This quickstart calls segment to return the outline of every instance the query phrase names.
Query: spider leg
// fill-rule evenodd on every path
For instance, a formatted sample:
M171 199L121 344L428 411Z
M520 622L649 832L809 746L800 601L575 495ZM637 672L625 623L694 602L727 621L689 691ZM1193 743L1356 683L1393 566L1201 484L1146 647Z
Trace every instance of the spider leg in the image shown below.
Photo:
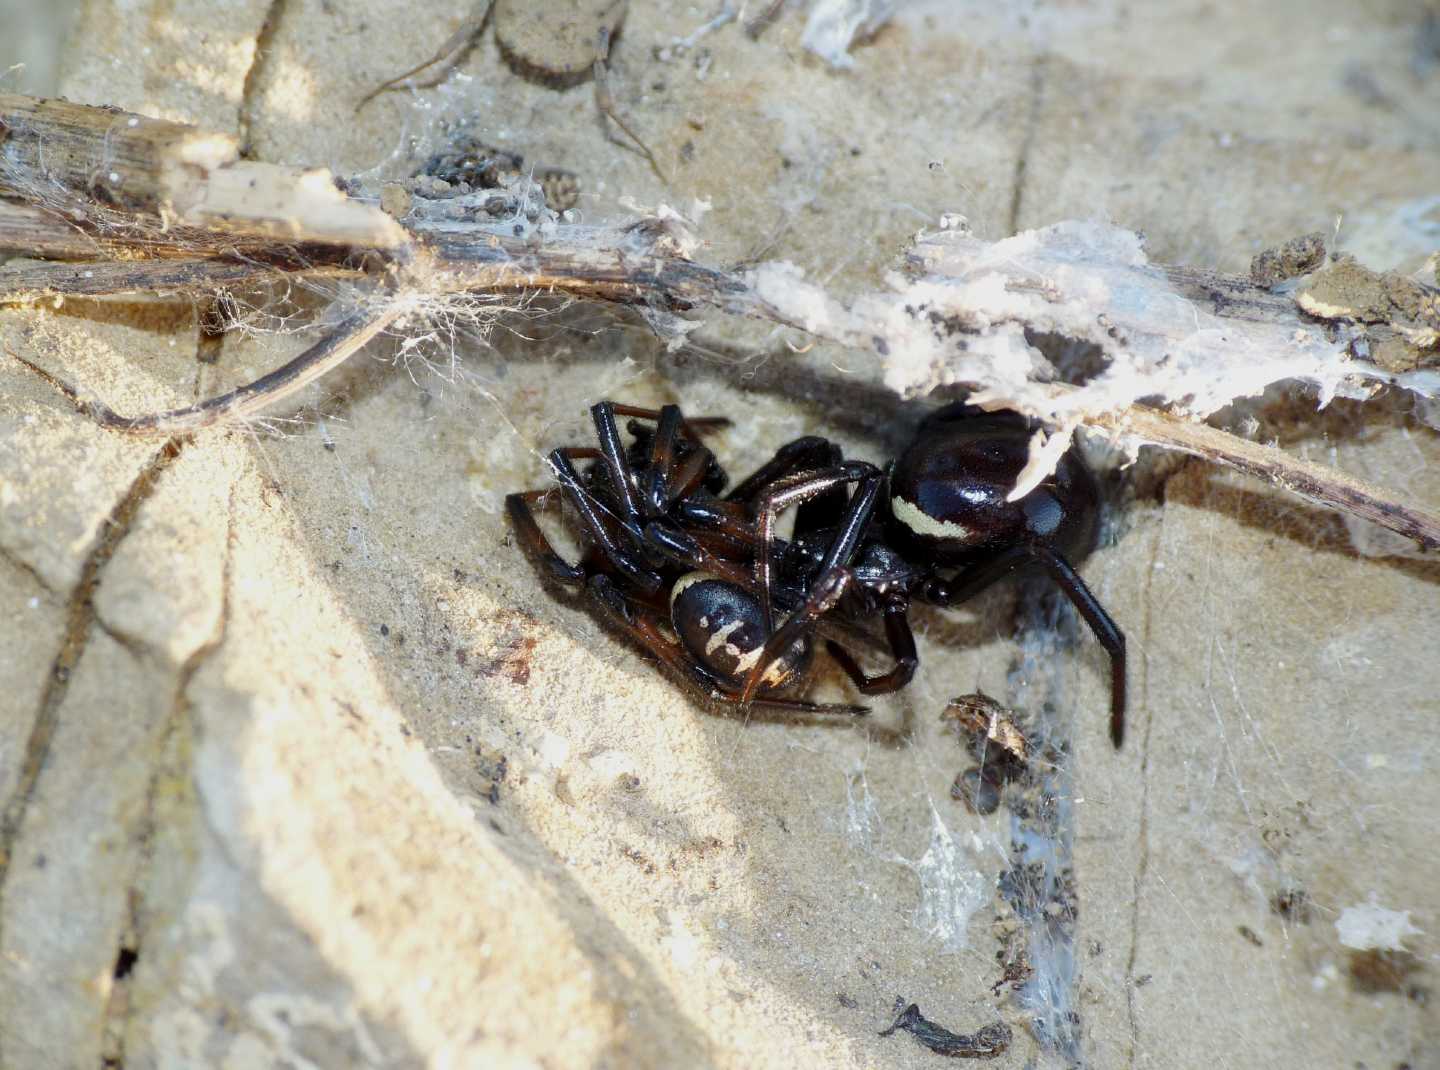
M551 452L547 459L561 487L578 512L585 530L614 568L641 589L647 591L658 590L663 581L659 574L646 566L638 556L620 545L615 538L595 496L583 483L572 463L572 457L593 457L597 451L587 448L561 448ZM638 546L643 538L643 534L622 524L627 533L633 535Z
M652 516L664 515L679 496L690 493L702 480L713 455L702 447L677 462L677 442L683 423L680 407L667 404L659 410L656 427L651 443L649 463L641 479L640 493Z
M699 447L674 466L664 484L663 511L668 513L679 503L690 497L705 481L714 461L714 455L706 447Z
M1123 633L1064 556L1044 544L1027 544L1012 547L962 573L954 584L936 583L926 595L926 600L943 607L952 607L974 596L1022 566L1033 562L1043 566L1084 619L1098 642L1109 654L1111 665L1111 708L1110 731L1113 745L1118 749L1123 742L1127 699L1126 641Z
M683 418L679 405L667 404L660 409L656 421L656 427L651 445L650 469L652 473L657 469L667 469L675 463L675 449Z
M859 484L851 497L838 534L817 573L822 576L839 566L848 565L873 515L883 476L876 467L865 462L851 461L826 471L800 473L783 479L762 494L755 505L755 530L758 548L755 561L755 576L767 631L773 631L774 526L778 514L790 506L800 504L850 482Z
M537 490L507 495L505 502L507 513L525 551L535 560L541 563L553 579L569 586L577 587L585 581L587 574L582 567L569 564L555 551L536 521L531 506L548 500L553 492L548 490Z
M749 706L780 710L800 714L835 714L853 716L866 716L870 707L839 703L816 703L806 700L772 696L767 696L750 701ZM727 704L742 705L737 697L723 693L718 696L710 696Z
M587 589L601 618L629 637L657 659L698 700L733 705L752 705L801 714L838 714L861 716L868 712L866 707L841 704L817 704L805 700L768 696L746 703L737 696L723 690L717 680L692 659L675 643L666 638L661 630L659 617L652 611L626 597L604 574L590 577Z
M903 603L897 602L886 606L884 613L884 624L891 651L895 659L894 667L880 676L868 677L848 650L833 640L827 640L826 649L847 674L860 692L866 695L888 694L900 690L910 682L919 663L913 633L908 620L907 608Z
M837 567L821 574L812 586L804 602L781 627L770 633L758 658L746 677L740 697L742 703L752 702L766 671L774 660L787 650L814 626L815 622L835 607L853 581L853 574L847 567Z
M1110 733L1114 747L1118 750L1123 744L1127 693L1126 637L1064 556L1047 546L1036 546L1034 555L1047 569L1054 580L1066 594L1089 626L1096 639L1109 653L1111 665L1112 689Z
M656 414L662 426L652 445L652 455L660 460L636 478L620 439L613 402L598 402L591 410L599 443L598 449L565 449L553 451L549 459L558 481L580 513L584 526L614 568L647 594L658 590L664 580L651 566L666 561L690 569L711 572L736 582L748 583L750 577L744 569L712 554L679 527L654 514L636 486L657 466L665 483L670 469L681 467L674 464L674 439L683 425L678 407L668 406ZM581 456L600 458L614 490L618 515L611 513L612 524L601 511L603 505L574 469L571 460ZM636 553L622 547L612 532L612 526L623 530L633 541ZM701 466L708 464L709 451L705 451Z
M631 419L626 427L634 439L626 455L636 476L641 505L648 516L665 515L676 502L718 476L723 484L724 475L715 462L713 453L702 445L702 433L729 426L730 421L722 417L683 418L678 406L667 405L657 410L613 403L610 410L617 415L627 415L655 421L655 428L647 427L637 419Z
M991 586L1033 560L1030 547L1022 544L1010 547L963 570L951 581L936 580L929 583L924 594L924 601L946 608L952 608L978 595Z
M802 471L824 470L838 466L843 460L840 450L826 439L815 436L806 436L781 446L772 457L726 495L726 501L749 502L768 486L780 479Z
M757 543L755 528L749 517L749 509L741 503L686 495L677 500L672 509L672 517L689 530L712 534L725 540L737 556L751 554Z
M747 588L753 584L753 577L748 569L714 554L692 535L676 526L660 521L653 521L646 525L644 533L644 546L662 560L685 569L710 573Z
M592 407L591 412L599 444L600 454L615 492L621 515L619 519L637 541L642 538L642 513L634 479L615 419L614 403L603 400Z
M723 429L732 426L732 421L725 417L690 417L682 419L681 428L685 435L698 443L701 434ZM658 421L662 410L651 409L617 402L612 404L613 412L617 415L654 421Z
M593 406L591 411L600 445L600 454L618 498L622 521L637 539L642 537L643 521L664 515L672 502L672 483L678 491L701 481L713 456L702 447L680 460L676 449L678 435L687 428L678 406L668 405L655 412L603 401ZM651 438L649 460L638 473L634 471L620 437L615 415L621 409L653 416L657 419L657 427Z

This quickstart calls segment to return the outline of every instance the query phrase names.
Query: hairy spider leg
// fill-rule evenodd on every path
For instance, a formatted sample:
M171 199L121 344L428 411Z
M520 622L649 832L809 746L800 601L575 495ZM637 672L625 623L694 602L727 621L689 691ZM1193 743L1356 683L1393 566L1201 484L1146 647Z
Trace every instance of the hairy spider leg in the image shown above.
M1111 666L1111 706L1110 733L1114 747L1120 748L1124 738L1127 697L1127 668L1126 641L1124 635L1067 559L1057 551L1043 544L1036 543L1012 547L966 570L957 576L955 583L935 582L925 588L922 595L925 601L945 607L955 606L978 594L1023 565L1033 563L1042 565L1085 620L1096 639L1109 655Z
M720 702L732 706L750 705L804 714L864 716L868 711L867 707L844 704L822 704L779 696L763 696L748 702L725 690L718 680L692 659L675 643L665 637L660 616L626 595L605 575L595 575L587 582L587 590L602 618L650 653L699 699Z

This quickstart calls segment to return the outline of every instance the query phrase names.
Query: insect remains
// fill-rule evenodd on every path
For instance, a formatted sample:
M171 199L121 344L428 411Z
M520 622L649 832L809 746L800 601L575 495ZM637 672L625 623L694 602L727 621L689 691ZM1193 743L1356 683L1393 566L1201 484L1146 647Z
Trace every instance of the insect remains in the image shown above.
M547 458L559 487L511 494L505 505L522 545L548 580L586 592L592 608L703 697L737 706L759 705L803 712L864 712L864 707L815 704L801 698L819 642L864 696L896 692L911 681L919 661L908 615L913 604L955 607L1011 574L1035 567L1047 573L1075 606L1111 659L1110 733L1117 749L1123 741L1126 698L1125 636L1074 569L1095 544L1099 495L1094 477L1075 452L1066 453L1052 477L1014 503L1005 498L1026 460L1031 426L1015 413L987 413L961 403L942 408L923 421L911 443L889 467L844 458L838 445L814 435L792 441L726 494L727 475L701 436L728 423L724 418L686 419L676 405L651 410L605 401L591 408L598 445L555 449ZM555 552L533 513L559 496L577 516L584 550L574 565ZM878 617L893 665L877 677L866 674L850 649L851 641ZM796 508L794 530L788 540L776 536L777 518ZM622 442L616 416L630 416L631 445Z

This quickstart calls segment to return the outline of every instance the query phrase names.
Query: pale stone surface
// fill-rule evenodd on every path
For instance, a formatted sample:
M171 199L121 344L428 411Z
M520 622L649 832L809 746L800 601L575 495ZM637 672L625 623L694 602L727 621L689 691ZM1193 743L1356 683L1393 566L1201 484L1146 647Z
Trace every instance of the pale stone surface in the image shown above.
M188 451L169 465L133 521L127 535L109 560L93 600L98 619L110 634L126 643L153 651L168 665L178 668L210 641L220 626L224 597L226 547L232 518L229 490L237 474L238 460L236 451Z
M52 661L65 635L66 621L64 604L43 586L31 571L5 554L0 554L0 588L6 592L6 613L0 634L0 646L5 656L0 658L0 695L6 696L6 716L0 720L0 791L7 800L12 797L20 777L25 749L33 718L51 676Z
M988 908L960 922L969 946L954 952L921 919L953 885L926 868L952 844L964 873L999 873L1009 824L968 815L947 793L963 757L938 723L945 699L979 687L1023 701L1040 687L1018 672L1011 595L1001 590L957 614L919 613L922 671L862 727L740 722L700 710L582 611L540 588L498 513L504 492L545 483L544 450L586 438L585 406L601 396L734 416L715 449L737 475L798 434L827 433L859 457L888 456L917 412L878 391L870 356L819 350L797 356L758 328L706 325L707 349L668 357L641 329L597 317L536 317L466 353L458 378L362 357L308 395L325 410L274 436L209 433L162 463L157 445L101 435L14 361L0 363L0 566L17 571L0 619L19 622L18 666L0 665L5 806L79 582L112 514L149 465L163 466L99 570L94 613L0 889L0 1064L158 1066L932 1066L938 1059L905 1037L877 1038L898 995L958 1032L1004 1017L1017 1033L1002 1066L1047 1063L1014 1003L999 997ZM714 12L633 0L612 68L616 100L659 157L672 186L600 135L589 85L556 92L510 75L489 32L442 90L350 108L374 84L428 57L471 4L94 4L70 54L68 94L242 133L259 159L398 172L410 136L434 136L436 115L475 117L494 142L581 174L585 214L707 197L705 258L785 257L844 292L878 281L907 235L948 209L966 212L982 234L1097 212L1148 232L1153 258L1240 269L1262 245L1326 225L1342 209L1357 243L1432 194L1437 152L1423 122L1440 78L1409 73L1412 22L1335 6L1192 5L1160 21L1109 6L955 22L946 4L916 4L835 74L800 49L797 12L753 42L732 23L668 62L655 56ZM1104 739L1104 659L1089 638L1052 659L1074 740L1081 1016L1092 1066L1327 1065L1340 1050L1381 1065L1434 1061L1437 1013L1407 989L1432 987L1437 877L1425 823L1434 811L1436 565L1356 556L1337 520L1190 464L1113 513L1117 544L1094 555L1085 573L1131 637L1134 729L1118 757ZM5 344L132 413L189 401L274 367L306 339L228 337L217 369L196 366L195 310L69 303L64 312L5 312ZM1320 421L1325 440L1265 410L1260 431L1440 507L1434 433L1378 405ZM1363 991L1332 921L1371 892L1413 918L1415 969L1395 991ZM1293 886L1308 894L1310 921L1278 917L1272 897ZM1356 63L1401 107L1344 88ZM1416 265L1414 226L1383 248Z
M1112 604L1128 601L1132 648L1144 651L1135 747L1113 771L1082 760L1080 871L1128 896L1089 898L1084 937L1095 940L1085 978L1095 1065L1173 1066L1166 1050L1199 1051L1221 1034L1235 1051L1274 1047L1299 1066L1334 1062L1337 1024L1364 1043L1366 1065L1425 1065L1440 1039L1435 1013L1413 986L1425 986L1428 964L1404 976L1392 991L1366 987L1362 965L1340 944L1334 924L1341 911L1377 892L1385 903L1433 917L1440 860L1426 845L1439 794L1429 771L1436 759L1433 627L1440 609L1440 565L1356 557L1337 518L1194 464L1166 482L1164 506L1135 509L1128 556L1107 558L1103 585ZM1389 418L1381 407L1362 415L1353 408L1324 423L1346 461L1403 472L1417 459L1415 492L1434 502L1438 447L1431 432ZM1098 727L1081 733L1078 746L1093 756L1105 739ZM1427 964L1423 935L1405 942ZM1344 438L1347 415L1365 442Z
M168 673L157 673L103 633L90 639L57 712L57 727L42 774L31 797L9 859L0 924L7 954L0 961L0 986L7 993L0 1045L10 1066L41 1065L59 1051L74 1065L98 1065L114 966L132 905L125 890L132 884L144 845L136 834L144 819L151 778L151 756L168 710L154 699L169 684Z
M247 74L255 63L259 42L268 14L285 6L266 0L230 0L222 4L204 4L84 0L72 37L62 56L60 94L82 102L112 104L156 117L194 123L210 129L242 134L242 107Z
M65 597L74 587L111 511L159 447L153 442L121 439L71 419L53 406L54 391L33 376L10 378L0 390L0 482L0 529L7 554L31 571L51 591ZM193 353L194 341L174 332L178 323L192 320L191 315L147 317L127 325L113 322L115 311L93 303L70 302L58 314L41 316L15 309L0 310L0 344L17 355L89 383L107 381L126 366L125 354L140 348L156 352L152 344L159 333L164 339L157 358L138 367L135 382L143 382L154 369L154 384L182 369L169 356L187 343ZM149 398L148 403L172 404L182 396L171 385L146 391L127 384L120 396ZM68 313L87 308L99 318L72 319Z

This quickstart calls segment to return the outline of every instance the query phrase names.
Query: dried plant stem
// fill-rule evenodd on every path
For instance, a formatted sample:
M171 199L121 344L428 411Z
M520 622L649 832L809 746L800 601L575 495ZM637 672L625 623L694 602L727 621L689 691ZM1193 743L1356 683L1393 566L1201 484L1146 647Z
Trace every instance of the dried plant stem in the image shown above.
M1408 506L1392 493L1326 466L1315 464L1270 447L1145 406L1135 405L1123 412L1091 415L1085 424L1141 442L1189 453L1273 484L1307 500L1354 515L1417 541L1426 550L1440 549L1440 516Z
M121 416L102 403L81 398L74 387L6 348L7 353L42 377L66 396L81 413L110 429L138 435L170 436L191 433L220 423L253 419L264 409L302 389L355 354L403 314L404 308L397 302L379 309L357 313L331 329L324 337L285 365L242 387L188 407L134 417Z
M518 195L511 220L453 214L460 202L413 202L403 225L371 203L345 195L323 174L240 160L232 140L193 128L110 109L0 94L0 190L37 204L0 203L0 247L63 258L92 254L91 261L18 265L0 271L0 304L77 295L176 291L191 296L273 277L338 277L368 285L363 305L292 362L231 393L171 412L122 416L15 356L61 389L84 414L108 427L132 433L172 435L254 415L338 365L415 306L411 296L487 295L540 292L641 307L668 315L706 306L803 330L842 344L885 352L882 323L835 302L811 283L801 300L779 308L775 291L751 275L696 264L670 221L649 218L625 226L594 227L551 220L542 231L518 226L526 201ZM1155 409L1134 405L1117 411L1073 412L1075 419L1114 434L1194 454L1285 488L1303 498L1379 524L1432 549L1440 546L1440 518L1405 504L1396 495L1331 469ZM1192 314L1201 307L1227 326L1305 327L1291 299L1240 277L1172 266L1160 269ZM469 27L482 20L489 6L480 2ZM441 53L465 44L459 32ZM806 309L823 304L827 313L817 318ZM603 90L603 47L596 72Z

